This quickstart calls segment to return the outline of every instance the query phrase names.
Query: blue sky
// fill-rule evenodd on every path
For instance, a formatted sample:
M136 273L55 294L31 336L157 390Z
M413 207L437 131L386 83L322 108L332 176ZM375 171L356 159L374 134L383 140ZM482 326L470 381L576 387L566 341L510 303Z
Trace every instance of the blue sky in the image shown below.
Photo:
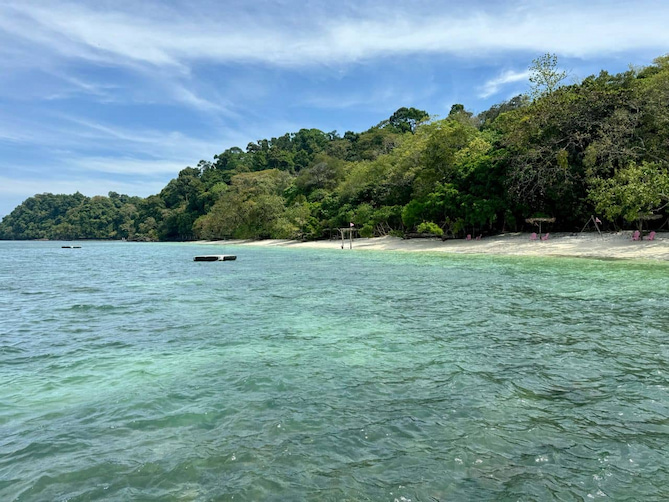
M145 196L159 191L179 170L235 146L245 147L248 142L310 127L331 131L363 130L390 116L400 106L413 106L444 117L453 103L462 103L475 113L527 90L527 69L532 59L546 52L556 53L573 82L604 69L617 73L631 65L646 65L669 49L669 2L664 0L608 1L388 1L366 0L330 2L277 0L273 1L155 0L0 0L0 217L30 195L41 192L103 194L112 191Z

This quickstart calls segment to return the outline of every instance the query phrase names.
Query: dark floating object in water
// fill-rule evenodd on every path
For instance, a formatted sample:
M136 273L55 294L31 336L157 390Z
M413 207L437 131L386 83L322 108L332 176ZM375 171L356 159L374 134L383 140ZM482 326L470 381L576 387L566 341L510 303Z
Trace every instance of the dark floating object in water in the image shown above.
M236 255L203 255L201 256L195 256L193 261L204 261L208 262L213 261L233 261L237 259Z
M80 246L62 246L63 249L79 249L82 247Z

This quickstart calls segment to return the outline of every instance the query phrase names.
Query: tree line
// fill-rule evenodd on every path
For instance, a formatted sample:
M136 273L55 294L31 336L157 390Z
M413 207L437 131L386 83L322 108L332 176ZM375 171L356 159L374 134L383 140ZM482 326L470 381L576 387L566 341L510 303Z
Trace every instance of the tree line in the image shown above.
M180 172L158 194L143 198L110 193L106 196L40 194L27 199L0 222L0 239L92 239L169 240L244 238L316 239L326 237L335 229L354 223L361 236L400 235L417 230L454 237L522 230L530 217L555 217L554 230L576 231L595 213L611 228L638 227L653 218L666 219L669 197L669 56L658 57L651 65L612 75L605 71L568 86L553 54L538 57L530 68L532 90L475 115L456 103L444 119L431 118L426 111L401 107L387 119L365 131L340 133L308 129L231 148Z

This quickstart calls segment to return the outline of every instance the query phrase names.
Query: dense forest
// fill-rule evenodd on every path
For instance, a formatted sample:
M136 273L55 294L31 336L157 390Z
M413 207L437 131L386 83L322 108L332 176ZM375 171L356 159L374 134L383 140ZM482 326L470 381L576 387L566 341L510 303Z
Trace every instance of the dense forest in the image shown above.
M0 222L0 239L93 239L172 240L238 238L278 238L313 239L327 237L333 229L354 223L361 236L400 235L414 231L457 237L470 233L485 234L529 228L525 220L531 217L555 217L554 230L579 230L592 214L598 215L610 229L666 221L669 198L669 55L657 58L652 65L613 75L605 71L568 86L553 54L537 58L531 67L531 91L475 115L461 105L454 105L447 117L438 120L415 108L400 108L387 119L363 132L342 134L311 129L250 143L243 149L234 147L181 171L159 194L141 198L112 193L102 196L40 194L26 200Z

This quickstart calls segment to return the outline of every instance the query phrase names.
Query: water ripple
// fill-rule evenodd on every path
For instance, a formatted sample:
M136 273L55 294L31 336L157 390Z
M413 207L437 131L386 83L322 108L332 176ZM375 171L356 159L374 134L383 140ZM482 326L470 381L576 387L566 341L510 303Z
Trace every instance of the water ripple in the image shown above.
M51 251L60 243L0 243L0 314L4 320L0 341L0 500L19 500L389 500L661 500L669 498L669 403L668 295L667 266L564 259L556 260L309 251L239 248L237 262L192 264L192 254L222 250L167 244L147 245L87 242L76 256ZM10 271L23 270L20 282Z

